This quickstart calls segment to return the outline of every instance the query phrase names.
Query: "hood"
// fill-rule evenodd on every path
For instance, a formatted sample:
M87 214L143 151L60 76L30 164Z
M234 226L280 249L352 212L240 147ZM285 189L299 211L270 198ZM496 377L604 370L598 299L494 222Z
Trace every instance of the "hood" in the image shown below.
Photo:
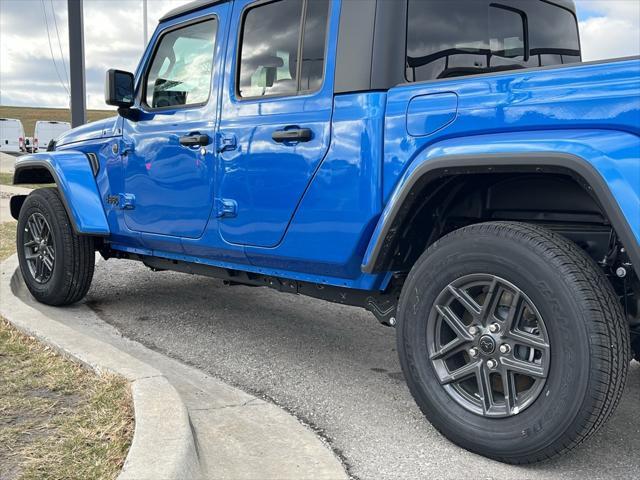
M121 117L115 116L109 118L93 122L77 127L66 132L56 139L56 147L84 141L114 137L121 135Z

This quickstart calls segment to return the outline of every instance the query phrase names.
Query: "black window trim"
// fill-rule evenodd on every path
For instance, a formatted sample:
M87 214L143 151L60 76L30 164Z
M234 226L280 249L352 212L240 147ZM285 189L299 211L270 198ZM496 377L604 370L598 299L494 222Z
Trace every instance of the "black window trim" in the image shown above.
M529 31L529 24L528 17L527 13L517 8L499 3L495 2L489 3L489 8L494 8L503 10L518 14L521 18L523 23L523 47L524 51L523 60L525 62L529 61L531 55ZM509 58L507 57L501 57L504 58Z
M149 113L156 112L186 110L201 108L209 104L212 95L213 85L213 77L215 72L216 52L221 28L219 19L217 14L213 13L181 22L171 26L162 31L154 44L153 49L144 68L140 86L139 105L142 110ZM149 71L157 54L158 48L165 36L172 32L198 24L206 22L211 20L215 20L216 32L214 43L212 62L212 69L209 84L209 92L206 100L202 102L190 104L154 108L148 105L146 101Z
M236 43L236 47L234 81L234 100L237 102L248 102L260 100L267 100L289 98L296 98L306 96L310 96L316 94L324 89L327 76L327 63L331 20L333 12L333 2L329 1L325 37L323 74L321 84L316 89L310 90L301 90L302 57L304 44L304 34L306 26L306 16L309 0L302 0L303 3L300 22L300 28L298 42L297 72L297 87L295 93L288 93L243 97L240 93L240 78L242 47L246 17L250 10L266 5L279 2L284 0L257 0L244 6L240 18L240 26Z
M468 75L446 78L439 78L424 80L409 80L407 73L407 65L409 42L408 33L409 35L409 6L412 0L407 0L407 21L405 31L405 68L402 76L405 80L395 86L420 84L438 82L456 81L461 79L511 74L528 70L540 70L581 65L593 62L582 62L582 46L578 16L576 11L552 0L537 0L539 1L566 11L570 13L574 20L578 39L578 50L580 61L575 63L551 65L539 66L533 66L506 71L484 72ZM492 2L488 5L491 5L503 7L503 5L496 2ZM528 16L527 19L527 38L529 33L528 24ZM529 50L530 57L534 56L532 54L533 50ZM529 45L528 37L525 44Z

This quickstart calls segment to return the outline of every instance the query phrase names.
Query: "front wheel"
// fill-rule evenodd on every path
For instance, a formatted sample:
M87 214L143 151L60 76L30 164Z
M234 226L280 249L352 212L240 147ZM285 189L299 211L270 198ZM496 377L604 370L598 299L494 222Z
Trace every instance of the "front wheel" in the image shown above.
M435 427L455 443L469 450L507 463L529 463L544 460L567 452L593 434L613 412L623 392L630 358L629 330L616 295L598 267L574 244L544 228L525 224L500 222L476 225L461 229L443 238L427 250L413 268L404 286L399 305L397 339L401 365L411 392L422 411Z
M33 191L26 199L20 210L16 238L20 269L26 285L33 296L41 303L56 306L68 305L76 302L83 298L89 289L94 272L95 260L94 242L92 237L77 235L74 231L59 193L56 188L41 188Z

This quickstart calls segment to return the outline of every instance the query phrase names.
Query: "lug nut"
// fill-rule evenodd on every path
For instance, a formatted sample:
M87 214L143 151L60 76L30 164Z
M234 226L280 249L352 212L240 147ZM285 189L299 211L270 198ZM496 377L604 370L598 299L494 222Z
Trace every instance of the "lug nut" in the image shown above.
M498 333L500 330L500 325L496 323L494 323L489 326L489 331L492 333Z
M507 344L503 344L499 347L499 351L503 354L506 354L510 352L511 351L511 347Z
M497 363L495 360L491 359L489 360L488 360L486 364L489 369L494 369L497 367Z
M477 348L474 347L469 350L469 355L474 358L478 356L479 352Z
M479 331L478 327L474 326L471 326L468 331L469 331L470 334L474 336L478 334L479 332Z

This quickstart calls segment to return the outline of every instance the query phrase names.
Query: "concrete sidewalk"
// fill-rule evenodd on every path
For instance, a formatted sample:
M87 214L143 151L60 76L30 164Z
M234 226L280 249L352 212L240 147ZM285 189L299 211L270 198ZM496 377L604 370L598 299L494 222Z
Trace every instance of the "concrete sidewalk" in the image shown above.
M13 322L11 317L21 316L18 327L59 347L71 339L86 338L92 349L103 349L103 355L95 351L77 356L98 355L101 365L91 365L122 372L135 367L148 368L146 377L135 374L138 381L155 381L134 395L136 414L136 435L130 456L136 446L154 445L154 450L147 453L149 470L139 469L142 451L138 448L135 472L124 470L124 478L193 478L199 476L208 479L348 479L340 461L322 440L294 417L275 405L245 393L203 373L121 336L117 330L102 321L91 309L82 304L65 308L52 308L37 303L26 290L19 274L14 274L18 258L14 256L2 263L0 286L2 301L0 312ZM170 451L179 451L184 472L173 471L170 475L158 469L158 452L168 445L162 440L167 425L157 425L164 418L165 423L177 425ZM183 409L191 435L184 435L184 424L181 413ZM84 345L71 342L71 348L82 350ZM140 424L139 413L149 421ZM177 398L172 398L170 389L175 389ZM69 354L73 355L69 348L62 348ZM190 457L195 459L197 473ZM153 428L158 428L158 434L154 436ZM145 431L139 436L139 427Z

